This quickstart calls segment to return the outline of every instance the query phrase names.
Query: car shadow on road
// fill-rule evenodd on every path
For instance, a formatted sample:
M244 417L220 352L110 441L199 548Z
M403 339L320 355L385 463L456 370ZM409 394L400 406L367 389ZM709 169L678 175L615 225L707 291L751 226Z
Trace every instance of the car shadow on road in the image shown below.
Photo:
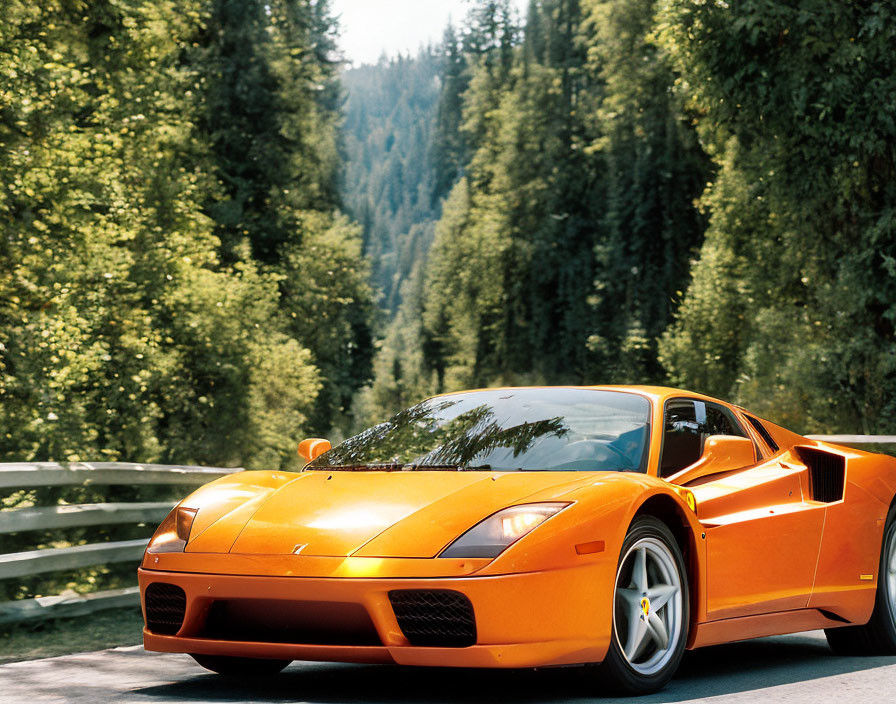
M234 701L279 702L300 700L313 703L358 702L362 704L427 702L433 704L473 702L582 702L597 699L609 703L618 700L602 695L600 686L586 668L558 668L538 670L480 670L304 663L296 663L279 675L266 680L248 683L197 672L195 677L173 683L134 690L132 694L151 700L229 702ZM833 655L822 639L805 635L795 635L717 646L686 653L678 673L668 687L659 694L637 699L619 699L618 702L673 702L740 693L876 668L896 664L896 657L845 658Z

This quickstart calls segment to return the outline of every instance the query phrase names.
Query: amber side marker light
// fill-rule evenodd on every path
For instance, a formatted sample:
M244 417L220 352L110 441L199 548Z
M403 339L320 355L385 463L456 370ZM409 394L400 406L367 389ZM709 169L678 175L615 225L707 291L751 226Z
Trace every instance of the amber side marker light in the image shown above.
M577 544L575 547L576 553L580 555L589 554L593 554L603 552L605 548L605 541L592 541L587 543Z
M189 539L193 522L197 513L197 509L182 507L177 507L168 514L147 546L147 553L160 553L183 552Z
M689 490L685 488L676 487L676 492L680 495L687 505L692 512L696 513L697 508L696 499L693 493Z

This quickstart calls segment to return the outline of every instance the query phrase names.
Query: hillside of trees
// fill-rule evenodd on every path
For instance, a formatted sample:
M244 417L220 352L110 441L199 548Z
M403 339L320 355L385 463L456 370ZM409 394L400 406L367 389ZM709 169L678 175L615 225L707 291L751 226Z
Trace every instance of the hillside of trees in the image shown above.
M381 306L391 315L396 311L401 299L402 284L409 278L415 265L424 259L432 241L435 223L440 213L430 158L435 130L436 112L440 95L440 58L432 48L426 48L413 58L401 56L348 70L341 75L346 95L343 128L345 163L343 187L345 209L363 229L364 253L371 259L373 287L382 294Z
M478 0L435 48L344 72L336 44L338 27L328 0L136 0L129 3L8 0L0 15L0 460L128 460L291 468L302 435L339 436L429 394L466 387L524 383L673 383L740 402L796 430L885 432L896 418L896 70L896 7L882 2L750 0L734 3L639 0L533 0L522 17L504 0Z
M505 2L478 3L460 32L449 32L442 47L443 87L430 165L436 181L446 185L443 209L425 265L411 281L375 362L375 382L361 397L361 415L372 421L381 408L392 409L439 390L520 383L660 382L666 374L658 361L657 340L672 322L675 303L672 293L687 286L690 262L702 240L707 220L694 206L713 168L682 100L673 91L675 76L669 60L647 36L652 27L651 3L595 3L590 6L565 0L533 2L523 22Z
M295 468L297 435L327 432L345 423L353 394L369 374L374 297L361 251L361 229L339 212L341 90L334 21L327 0L177 0L32 3L9 0L0 11L0 460L123 460Z
M370 423L428 394L462 388L521 383L668 383L735 400L800 431L890 432L896 415L896 180L896 122L894 115L896 8L887 3L750 0L733 4L643 0L533 0L521 19L505 0L482 0L440 46L440 95L427 167L437 197L444 196L431 248L400 268L402 291L374 359L374 382L358 395L358 418ZM394 277L399 268L390 262L383 269Z

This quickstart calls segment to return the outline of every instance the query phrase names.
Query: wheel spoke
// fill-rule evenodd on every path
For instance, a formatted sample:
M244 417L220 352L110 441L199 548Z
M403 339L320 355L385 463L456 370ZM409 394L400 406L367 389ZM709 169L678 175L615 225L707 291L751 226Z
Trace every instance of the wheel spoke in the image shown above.
M635 552L632 577L635 586L642 594L647 592L648 588L647 561L647 552L646 548L641 548Z
M667 649L669 641L667 630L665 625L662 620L656 612L651 612L647 620L648 631L659 649L663 650Z
M650 601L652 611L659 612L679 591L678 586L663 584L653 585L648 591L648 597Z
M633 612L637 616L641 610L640 606L641 592L633 588L619 588L617 590L617 594L625 603L626 607L626 611L630 616Z
M633 661L640 651L645 642L648 629L647 623L639 614L631 618L629 625L629 632L625 650L625 654L629 661Z

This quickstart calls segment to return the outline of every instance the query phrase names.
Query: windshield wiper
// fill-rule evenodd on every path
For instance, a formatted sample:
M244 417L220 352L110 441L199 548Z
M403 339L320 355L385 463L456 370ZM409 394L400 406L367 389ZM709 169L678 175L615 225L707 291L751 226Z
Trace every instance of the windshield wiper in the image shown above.
M479 465L441 464L408 464L404 466L406 470L411 471L417 470L424 471L484 471L491 470L491 465L487 464Z
M399 463L373 463L369 464L333 465L326 465L307 467L311 470L324 470L347 471L402 471L405 466Z
M483 471L491 469L491 465L486 464L475 466L468 466L457 464L423 464L409 463L405 464L399 463L371 463L367 464L325 465L311 467L307 469L316 470L353 471Z

